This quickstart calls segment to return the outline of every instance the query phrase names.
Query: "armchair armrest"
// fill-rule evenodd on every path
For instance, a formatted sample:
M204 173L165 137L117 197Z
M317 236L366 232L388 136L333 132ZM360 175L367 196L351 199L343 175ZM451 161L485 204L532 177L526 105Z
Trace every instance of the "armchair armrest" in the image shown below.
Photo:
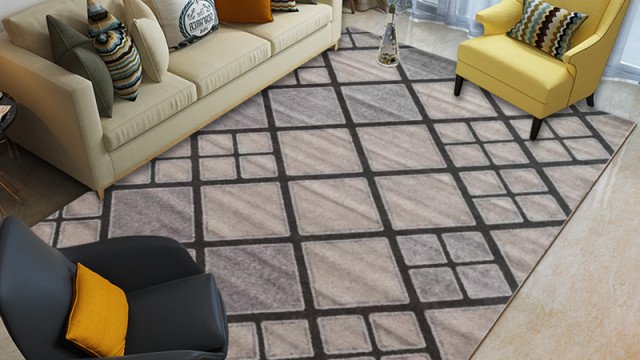
M194 351L188 351L174 351L158 352L142 354L135 354L116 357L106 357L101 359L108 360L222 360L225 358L225 354L209 353ZM95 358L84 358L76 360L95 360Z
M178 242L169 238L150 236L137 236L108 239L94 243L59 249L72 263L79 262L106 278L127 293L141 289L190 276L199 274L203 272L193 260L185 248Z
M523 10L523 6L521 2L514 0L502 0L501 2L493 6L478 12L476 15L476 21L480 23L484 26L484 35L489 35L504 34L513 26L517 23Z
M6 33L0 33L0 90L11 94L18 104L17 118L7 132L10 138L37 155L95 190L103 187L114 180L114 172L110 157L104 148L102 127L90 81L68 71L44 58L12 44Z

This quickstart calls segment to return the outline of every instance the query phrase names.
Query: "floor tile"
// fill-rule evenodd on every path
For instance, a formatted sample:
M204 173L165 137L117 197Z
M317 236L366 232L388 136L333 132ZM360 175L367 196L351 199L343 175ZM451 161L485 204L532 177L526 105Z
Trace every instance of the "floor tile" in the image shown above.
M332 87L315 87L313 88L277 89L272 89L268 90L276 125L281 127L300 126L339 124L345 122L335 91Z
M460 167L485 166L489 165L489 161L479 145L448 145L446 149L453 162L455 166Z
M218 157L214 158L201 158L199 161L200 179L205 181L210 180L215 180L234 179L237 177L236 170L235 161L233 157Z
M485 261L493 259L493 256L482 233L476 232L465 232L461 233L446 233L442 235L444 241L450 256L453 261L458 262Z
M564 140L565 145L567 146L576 159L581 160L605 160L610 158L610 154L608 152L596 139L592 138L586 138L584 139L574 139Z
M544 228L538 228L507 230L500 230L492 231L491 235L498 246L517 282L521 284L558 233L560 227L546 227Z
M253 155L251 156L243 156L239 158L240 163L241 175L244 178L257 178L274 177L278 175L277 166L274 155Z
M514 193L523 193L547 191L548 188L540 177L535 169L508 169L499 171L505 181L510 191Z
M229 360L258 360L260 355L259 351L256 326L254 323L231 323L229 326L229 348L227 358Z
M296 261L292 244L273 244L271 245L259 245L205 248L206 271L215 274L218 287L225 300L226 309L229 314L239 314L269 312L299 311L305 308Z
M372 239L307 242L303 243L303 251L308 271L316 309L342 308L391 304L406 304L409 300L392 252L387 239L382 238Z
M528 220L536 222L542 221L565 220L567 216L551 195L528 195L524 196L517 196L516 200L522 209Z
M446 164L443 159L426 127L421 125L413 125L409 126L391 126L359 128L357 131L372 171L385 171L394 170L417 169L444 168Z
M446 263L447 261L446 257L439 243L436 235L426 234L422 235L416 235L398 236L397 240L401 250L404 261L407 265L425 265L442 263Z
M487 298L505 296L509 296L512 294L510 288L505 279L499 267L494 264L484 264L480 265L458 266L456 270L469 297L473 299Z
M502 121L478 121L470 123L472 127L481 141L500 141L509 140L513 139L513 138L509 130L506 126Z
M422 118L405 85L401 84L385 84L381 85L369 85L347 86L341 87L351 115L353 119L356 123L365 123L385 121L395 121L418 120Z
M335 233L346 233L382 230L382 224L373 200L367 181L362 178L348 179L315 180L295 181L289 183L293 205L300 233L304 235Z
M162 183L190 182L192 178L192 174L191 159L171 159L169 160L159 160L155 162L155 182Z
M381 351L387 351L424 348L426 344L421 333L415 314L411 312L387 312L383 313L374 313L368 316L371 324L377 346Z
M289 236L289 230L279 183L257 183L255 184L242 184L205 186L201 188L202 195L204 240L227 240L251 238L263 238Z
M409 271L413 285L421 301L424 302L444 301L453 300L459 300L463 298L457 283L453 272L450 268L444 267L434 268L413 269Z
M459 143L474 142L476 141L467 124L462 122L457 123L441 123L433 124L442 142L446 144L453 143Z
M502 305L495 305L493 306L486 306L466 308L455 308L436 310L429 310L425 311L425 316L433 332L443 360L464 360L468 359L477 345L485 335L501 312L504 306Z
M118 190L112 191L111 210L111 215L109 223L109 237L141 235L164 236L181 241L193 241L195 236L194 223L193 195L191 187L177 187L175 188L159 188ZM171 214L171 217L163 216L163 214Z
M273 151L272 147L271 136L268 132L258 132L256 133L243 133L237 134L238 150L239 154L260 153L268 153Z
M348 315L344 316L322 317L317 319L324 350L325 354L343 354L372 351L372 347L363 317L358 315Z
M474 225L475 221L468 208L454 180L450 174L431 174L427 175L417 175L378 177L376 181L394 229L436 228L443 227ZM444 203L449 206L439 206Z
M462 172L460 175L470 195L476 196L483 195L491 195L504 194L506 192L495 171L478 171L474 172Z
M347 129L325 129L321 130L285 131L277 133L287 174L292 175L307 175L362 172L362 167L349 133Z
M516 223L523 222L523 219L511 198L505 197L496 197L492 198L488 198L474 199L474 202L486 224L497 224Z
M453 96L453 90L454 86L453 82L437 82L435 83L414 83L413 86L416 91L430 118L436 120L440 119L463 118L486 117L497 115L493 108L480 89L471 83L467 83L459 97Z
M346 51L329 52L328 54L339 82L387 81L392 80L401 80L400 76L396 68L385 68L380 66L377 62L377 50L362 50L356 51L344 50Z
M520 147L517 143L513 142L502 142L500 143L493 143L485 144L484 147L494 164L499 165L524 164L530 162L526 156L522 151Z
M308 320L285 320L283 321L266 321L262 323L262 327L265 346L265 352L268 359L297 359L301 358L312 357L314 353L312 346Z

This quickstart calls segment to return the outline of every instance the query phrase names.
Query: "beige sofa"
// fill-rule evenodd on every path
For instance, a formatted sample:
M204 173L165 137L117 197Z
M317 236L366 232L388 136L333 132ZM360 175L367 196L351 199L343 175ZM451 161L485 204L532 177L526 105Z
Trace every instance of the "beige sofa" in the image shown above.
M144 79L138 101L132 102L116 99L112 119L100 118L90 82L54 64L48 39L45 15L51 14L86 33L86 0L51 0L4 19L5 32L0 34L0 90L10 93L20 105L19 116L7 134L12 140L103 195L106 188L307 61L338 42L341 30L342 0L318 0L318 5L299 4L299 13L274 13L273 23L254 25L223 24L217 32L194 44L171 54L169 72L160 84ZM122 0L105 0L103 5L119 18L124 19Z

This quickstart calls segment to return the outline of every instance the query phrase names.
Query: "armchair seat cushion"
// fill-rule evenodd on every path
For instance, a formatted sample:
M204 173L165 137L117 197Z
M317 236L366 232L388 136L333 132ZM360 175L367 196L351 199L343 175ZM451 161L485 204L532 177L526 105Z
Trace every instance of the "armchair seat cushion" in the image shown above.
M541 103L557 102L559 98L568 101L574 80L568 71L565 63L535 48L504 35L493 35L480 37L463 42L459 47L458 54L459 61L471 66L488 75L531 97Z
M127 298L129 305L129 322L125 354L136 354L154 351L187 350L203 351L221 349L226 345L227 332L224 306L212 274L199 274L181 279L128 293Z
M193 83L171 74L166 74L161 83L156 83L149 79L143 79L139 92L139 96L135 102L128 101L121 99L115 99L112 118L102 118L102 126L104 133L103 140L107 150L112 151L182 110L197 100L196 89Z

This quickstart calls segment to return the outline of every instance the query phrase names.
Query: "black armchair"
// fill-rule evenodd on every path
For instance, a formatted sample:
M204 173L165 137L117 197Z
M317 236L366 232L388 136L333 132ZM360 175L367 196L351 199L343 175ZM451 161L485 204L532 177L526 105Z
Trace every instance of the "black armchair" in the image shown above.
M71 305L73 280L76 262L81 262L121 288L126 293L129 306L129 325L124 356L104 359L116 360L222 360L226 357L228 342L228 324L223 300L217 289L213 275L204 273L192 259L184 247L174 240L161 237L127 237L105 240L95 243L57 250L44 243L27 227L16 218L6 218L0 228L0 314L12 339L27 360L87 359L87 355L65 339L66 323Z

